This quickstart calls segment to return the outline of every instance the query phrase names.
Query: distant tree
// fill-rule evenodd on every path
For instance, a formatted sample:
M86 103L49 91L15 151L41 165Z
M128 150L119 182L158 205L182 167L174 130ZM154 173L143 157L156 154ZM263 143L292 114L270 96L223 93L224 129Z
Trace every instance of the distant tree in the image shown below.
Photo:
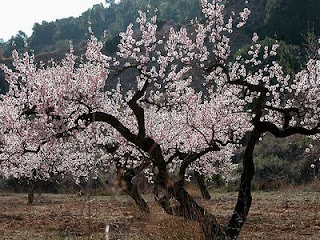
M3 54L6 57L10 57L13 50L26 51L28 50L28 36L22 31L18 31L18 33L14 36L13 36L6 42L2 44Z
M0 71L0 94L5 94L3 93L7 92L8 88L8 84L5 80L4 72L1 70Z
M72 39L73 43L78 43L84 39L84 35L86 30L88 29L84 30L85 26L80 26L80 25L79 21L75 18L71 17L69 18L61 19L56 21L57 29L58 27L57 34L55 37L57 41L66 40L68 41Z
M105 0L105 2L109 5L115 4L115 0Z
M283 40L287 42L292 44L301 45L304 41L302 34L306 34L309 27L313 27L316 31L316 35L320 35L320 17L318 12L320 8L320 2L316 0L308 0L304 1L296 0L268 0L266 7L265 23L266 25L264 33L270 36L276 36L277 39Z
M54 44L55 41L58 34L58 30L57 26L54 22L50 22L44 21L40 24L36 22L33 27L33 32L30 38L30 46L36 51L42 47L45 47Z

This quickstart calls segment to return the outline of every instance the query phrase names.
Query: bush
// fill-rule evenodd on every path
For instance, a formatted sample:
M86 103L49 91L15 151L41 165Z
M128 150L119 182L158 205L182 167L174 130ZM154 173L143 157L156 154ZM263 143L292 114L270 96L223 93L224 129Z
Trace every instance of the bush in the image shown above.
M317 142L314 142L310 139L305 137L299 136L292 137L285 141L275 138L268 134L256 147L254 157L255 169L255 173L253 185L253 190L274 190L285 187L289 185L298 185L312 182L319 174L320 163L318 154L320 147ZM312 149L306 151L311 145Z

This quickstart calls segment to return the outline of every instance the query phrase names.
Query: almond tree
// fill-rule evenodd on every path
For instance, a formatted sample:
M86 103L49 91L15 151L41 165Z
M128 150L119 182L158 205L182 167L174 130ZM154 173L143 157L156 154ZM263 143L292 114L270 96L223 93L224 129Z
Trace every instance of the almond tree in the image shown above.
M126 32L120 34L119 50L116 57L110 57L101 53L102 45L93 35L89 41L84 60L78 62L71 49L62 63L37 68L28 54L20 58L14 51L14 72L4 66L7 80L10 84L10 91L3 98L2 105L13 109L13 115L2 123L7 130L6 124L11 124L10 129L20 134L21 129L26 129L22 135L14 134L20 146L29 146L33 151L51 146L55 153L68 152L62 159L62 164L79 166L81 162L87 164L93 156L89 153L100 147L116 143L117 147L114 154L117 160L128 169L126 177L130 189L134 189L136 201L142 209L147 205L138 193L134 182L142 172L147 173L150 166L154 169L154 177L149 179L164 191L157 201L166 212L199 222L207 239L236 239L247 218L251 204L251 183L254 173L253 149L265 132L269 132L278 137L286 137L294 134L315 135L319 133L317 88L319 84L318 75L319 62L311 59L306 68L292 79L284 74L280 65L269 61L276 53L277 43L271 49L260 47L257 34L253 35L253 45L247 54L252 57L232 59L229 53L234 21L239 29L244 25L251 11L245 8L237 16L233 13L227 20L223 15L224 7L221 0L215 0L211 3L206 0L201 0L204 18L200 21L194 20L190 26L171 29L163 35L157 33L156 16L150 18L141 11L138 20L139 32L134 32L133 25L129 25ZM249 136L243 156L243 169L237 202L227 227L221 225L215 216L199 205L185 189L185 181L189 169L209 177L217 171L228 175L233 166L230 160L240 141L246 134ZM134 88L124 93L122 85L129 78L133 80ZM114 90L108 90L108 83L116 79L120 82ZM72 142L60 140L69 138L81 143L80 147L72 146ZM170 205L173 198L178 204ZM101 153L99 157L109 160ZM2 149L10 148L7 143ZM8 133L4 129L3 138ZM29 159L31 165L35 159ZM3 110L4 116L8 110Z

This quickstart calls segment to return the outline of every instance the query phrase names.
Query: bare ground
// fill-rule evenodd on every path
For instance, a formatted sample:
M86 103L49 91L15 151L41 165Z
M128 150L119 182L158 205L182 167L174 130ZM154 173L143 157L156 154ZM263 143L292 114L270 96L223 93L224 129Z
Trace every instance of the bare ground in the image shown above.
M0 196L0 239L28 240L45 239L59 240L64 239L105 239L105 226L110 225L109 240L118 239L125 239L160 240L164 239L199 240L203 239L199 225L191 221L187 221L180 218L167 215L153 200L150 196L146 197L152 213L148 216L141 215L131 199L123 195L113 196L82 197L74 195L62 195L44 194L36 197L34 205L27 205L27 194L2 194ZM301 240L310 239L320 239L320 192L306 192L295 190L268 192L257 192L253 194L253 203L250 214L239 239L297 239ZM217 193L212 193L212 199L208 201L199 200L207 209L216 214L220 222L226 223L231 213L237 197L236 193Z

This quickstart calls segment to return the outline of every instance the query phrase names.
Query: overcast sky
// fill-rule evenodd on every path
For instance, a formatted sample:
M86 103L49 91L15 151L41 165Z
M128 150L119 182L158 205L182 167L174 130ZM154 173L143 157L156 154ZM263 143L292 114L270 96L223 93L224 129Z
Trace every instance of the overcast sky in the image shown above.
M13 35L15 35L20 30L24 31L29 37L32 32L32 28L35 22L41 23L43 20L50 21L71 16L77 17L83 12L95 4L100 3L105 3L105 0L2 0L0 3L0 37L6 41Z

